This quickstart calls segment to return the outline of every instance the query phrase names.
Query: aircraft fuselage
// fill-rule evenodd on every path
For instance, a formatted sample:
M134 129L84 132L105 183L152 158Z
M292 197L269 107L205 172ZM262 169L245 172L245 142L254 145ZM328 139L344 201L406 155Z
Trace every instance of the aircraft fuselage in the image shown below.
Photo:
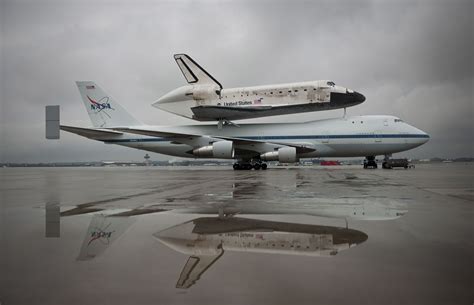
M357 116L355 117L339 118L300 123L245 124L238 126L229 126L219 129L214 125L200 125L157 127L160 131L166 131L191 134L220 136L261 141L261 144L239 145L240 151L236 151L236 159L244 157L246 147L250 151L263 151L275 150L290 143L299 144L315 149L315 151L298 154L298 158L327 157L360 157L391 154L411 149L426 143L429 139L429 135L393 116ZM176 143L168 138L124 134L108 139L101 139L104 143L116 144L173 156L197 158L192 153L192 149L190 145Z

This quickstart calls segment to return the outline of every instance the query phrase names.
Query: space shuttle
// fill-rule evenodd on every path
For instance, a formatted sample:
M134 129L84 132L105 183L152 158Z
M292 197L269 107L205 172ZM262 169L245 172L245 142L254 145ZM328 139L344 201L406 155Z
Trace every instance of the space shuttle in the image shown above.
M211 75L189 56L185 54L175 54L174 58L188 84L188 85L177 88L166 94L151 105L157 108L181 116L199 121L217 121L221 123L231 123L236 120L319 111L345 108L357 105L365 101L365 96L351 89L336 85L333 81L323 80L259 86L224 89L220 82Z
M339 227L282 222L234 217L222 219L217 217L202 217L183 223L153 234L157 240L174 250L189 256L181 272L175 288L186 289L192 286L199 280L203 273L207 270L227 251L288 255L297 255L321 257L332 257L340 252L351 248L366 241L368 237L364 232L352 229Z

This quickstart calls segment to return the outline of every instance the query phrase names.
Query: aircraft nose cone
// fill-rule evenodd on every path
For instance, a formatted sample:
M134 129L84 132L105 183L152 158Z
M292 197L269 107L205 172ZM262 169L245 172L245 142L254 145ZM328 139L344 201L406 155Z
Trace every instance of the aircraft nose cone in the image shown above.
M355 91L353 94L354 99L356 103L361 103L365 101L366 99L364 95L360 93Z
M365 96L358 92L350 90L346 90L346 92L345 93L337 92L331 92L331 96L330 99L331 103L335 106L343 107L352 106L359 104L365 101Z

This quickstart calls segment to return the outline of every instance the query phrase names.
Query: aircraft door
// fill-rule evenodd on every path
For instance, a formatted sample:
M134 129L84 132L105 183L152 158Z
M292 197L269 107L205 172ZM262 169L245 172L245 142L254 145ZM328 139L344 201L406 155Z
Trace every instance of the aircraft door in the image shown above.
M328 131L324 131L322 135L322 140L320 141L324 144L329 144L330 142L330 138L329 133Z
M380 132L375 132L374 135L375 142L378 143L382 142L382 137Z

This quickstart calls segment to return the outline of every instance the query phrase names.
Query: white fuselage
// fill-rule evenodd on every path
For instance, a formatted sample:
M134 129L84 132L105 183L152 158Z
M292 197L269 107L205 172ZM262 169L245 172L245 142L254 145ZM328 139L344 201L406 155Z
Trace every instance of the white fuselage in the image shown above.
M174 250L184 254L200 256L212 255L218 255L222 250L274 254L318 256L330 256L335 255L340 251L348 249L367 240L367 235L360 231L346 228L288 223L270 222L256 219L250 221L255 225L249 228L237 229L240 218L233 221L237 226L228 232L199 233L199 225L191 221L175 226L153 234L158 240ZM219 225L226 225L227 219L217 219L207 224L206 228L219 230ZM272 223L276 223L278 227L271 227ZM264 226L267 222L270 225Z
M306 82L223 89L216 93L216 86L191 85L180 87L166 94L153 104L154 107L185 117L201 121L214 121L219 117L229 119L243 119L325 110L336 109L353 106L361 103L366 99L362 95L344 87L336 86L332 81L312 81ZM224 108L214 108L212 112L199 111L195 108L211 106Z
M225 126L219 130L216 125L196 125L184 126L156 127L157 130L198 135L203 135L228 137L262 141L262 152L268 151L269 147L265 141L282 144L271 144L275 148L282 147L287 143L298 143L316 149L312 152L299 154L298 158L325 157L355 157L384 155L408 150L426 143L429 139L429 135L393 116L375 115L377 116L359 116L321 120L317 121L301 123L243 124L239 126ZM177 144L168 138L153 137L127 134L111 139L101 139L106 143L116 144L173 156L196 158L191 153L193 146L182 144ZM259 151L258 145L249 144L249 149ZM154 127L146 126L150 131ZM246 149L241 144L240 149ZM237 154L235 158L240 158Z

